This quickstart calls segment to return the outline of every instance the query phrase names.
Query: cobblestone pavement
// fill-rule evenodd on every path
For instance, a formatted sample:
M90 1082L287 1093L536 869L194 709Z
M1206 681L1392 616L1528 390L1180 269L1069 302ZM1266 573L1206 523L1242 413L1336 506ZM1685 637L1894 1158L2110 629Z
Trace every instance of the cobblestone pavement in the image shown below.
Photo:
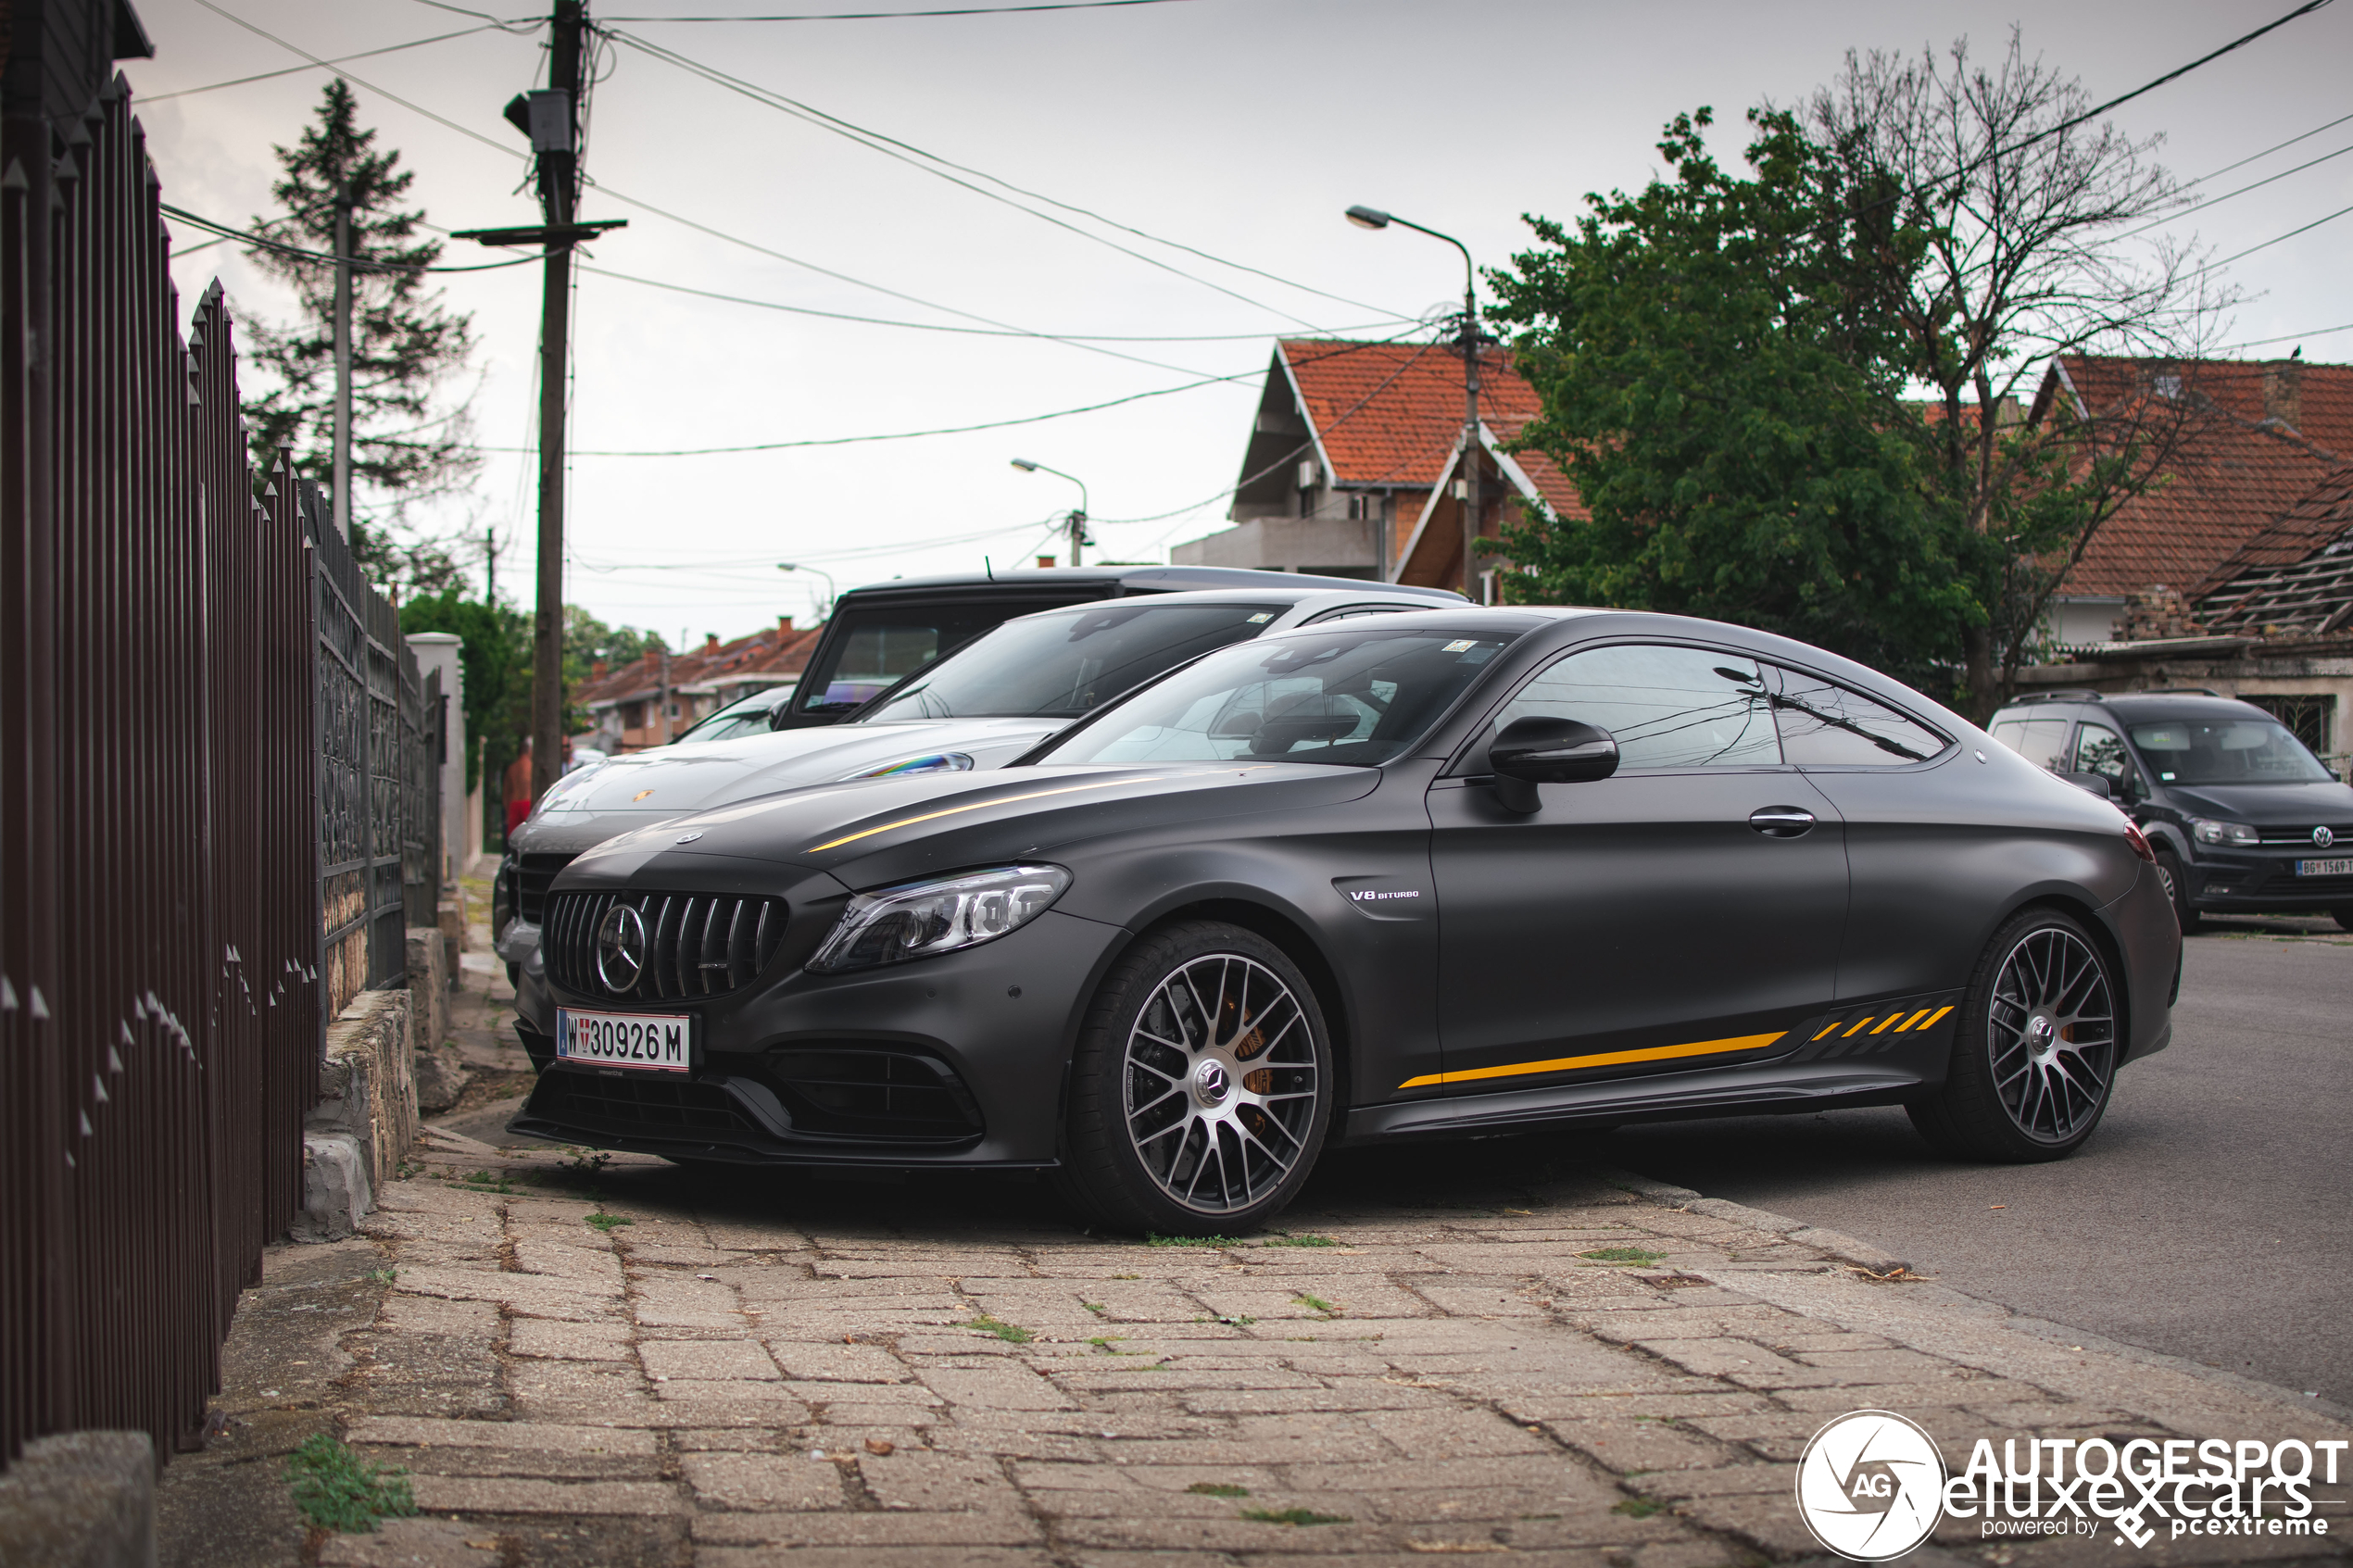
M1080 1231L1038 1183L971 1176L883 1184L692 1173L629 1156L596 1167L555 1150L501 1150L442 1129L389 1190L365 1238L273 1251L232 1336L218 1442L166 1472L166 1562L797 1565L1265 1563L1315 1554L1385 1563L1461 1552L1592 1568L1725 1568L1818 1556L1792 1502L1794 1461L1826 1419L1859 1408L1894 1409L1924 1424L1957 1468L1978 1436L2353 1438L2334 1412L2285 1393L2009 1319L1837 1236L1669 1188L1640 1192L1575 1164L1567 1140L1517 1140L1334 1156L1279 1231L1217 1245L1153 1246ZM305 1537L275 1477L286 1449L321 1429L411 1474L422 1514L366 1535ZM2342 1560L2350 1522L2337 1506L2327 1538L2162 1539L2140 1552L2098 1539L1993 1542L1949 1520L1923 1560L1950 1551L1987 1564Z

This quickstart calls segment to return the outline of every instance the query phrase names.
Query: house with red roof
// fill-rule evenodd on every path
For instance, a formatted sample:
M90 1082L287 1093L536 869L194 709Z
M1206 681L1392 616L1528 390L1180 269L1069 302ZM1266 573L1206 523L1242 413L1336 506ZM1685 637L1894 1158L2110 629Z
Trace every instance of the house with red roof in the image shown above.
M1175 563L1286 570L1459 589L1463 583L1463 479L1476 473L1483 494L1477 533L1492 539L1533 500L1574 518L1587 515L1573 487L1550 459L1507 448L1541 408L1538 397L1499 348L1488 348L1480 365L1479 440L1465 468L1465 376L1461 353L1451 345L1285 339L1276 345L1224 531L1175 546ZM1507 564L1482 549L1477 562L1483 598L1493 598L1493 573Z
M2171 442L2159 482L2124 506L2099 529L2052 603L2052 638L2062 649L2101 644L2126 636L2128 600L2161 589L2195 599L2241 547L2287 512L2353 455L2353 366L2309 364L2300 361L2164 360L2068 355L2048 367L2028 420L2148 424L2153 409L2166 416L2163 440Z
M573 737L574 744L615 754L666 744L701 718L754 692L795 684L823 632L823 626L798 631L790 617L780 617L777 625L724 644L712 633L701 648L679 654L657 647L614 670L600 662L593 667L591 680L571 695L571 700L589 711L590 730Z

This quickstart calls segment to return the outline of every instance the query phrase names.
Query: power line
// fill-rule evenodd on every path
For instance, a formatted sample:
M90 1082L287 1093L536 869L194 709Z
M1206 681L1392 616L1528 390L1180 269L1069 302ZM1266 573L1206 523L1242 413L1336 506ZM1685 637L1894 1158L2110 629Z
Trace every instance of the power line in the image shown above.
M730 75L662 46L614 31L612 37L674 66L721 83L768 107L801 119L992 200L1002 202L1032 216L1226 294L1234 292L1131 250L941 171L950 169L1116 230L1284 286L1402 320L1405 316L1320 289L1151 232L1023 186L829 113L799 100Z
M1161 343L1204 343L1262 340L1270 335L1264 332L1214 334L1168 335L1131 335L1068 333L1042 334L1023 330L975 327L884 319L758 299L628 274L603 268L583 265L581 271L650 287L727 303L834 320L967 335L1028 338L1048 335L1060 342ZM1373 330L1386 322L1327 330L1337 332Z
M2188 182L2181 188L2186 190L2267 157L2274 153L2353 119L2353 113L2336 119L2221 168Z
M479 272L527 264L541 257L535 255L495 263L463 266L415 265L389 262L358 256L345 257L289 245L207 219L169 203L157 203L161 211L229 240L233 240L291 257L331 264L348 263L358 268L380 272L434 273Z
M2113 237L2120 240L2129 238L2172 222L2194 212L2200 211L2242 194L2353 152L2353 144L2344 147L2213 197L2199 201L2155 221Z
M1058 0L1049 3L900 11L807 14L770 14L685 17L664 16L617 17L609 19L635 23L657 22L706 23L750 22L782 22L937 18L1064 11L1174 3L1177 0Z
M474 35L486 31L506 31L493 23L336 57L331 60L263 72L201 86L161 93L141 94L141 102L151 103L298 74L315 69L412 49L452 39Z
M2353 206L2348 206L2281 234L2197 269L2198 273L2210 271L2297 236L2353 212Z
M2288 333L2259 340L2248 340L2221 346L2226 350L2232 350L2271 345L2279 343L2322 337L2353 330L2353 321L2336 326L2305 332Z

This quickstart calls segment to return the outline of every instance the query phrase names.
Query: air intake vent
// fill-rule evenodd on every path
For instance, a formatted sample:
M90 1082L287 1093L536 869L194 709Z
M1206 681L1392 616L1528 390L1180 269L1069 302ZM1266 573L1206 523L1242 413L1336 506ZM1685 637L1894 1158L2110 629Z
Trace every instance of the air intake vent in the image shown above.
M586 1131L649 1137L704 1137L741 1140L754 1135L753 1125L722 1086L711 1083L661 1081L647 1076L611 1076L561 1070L543 1073L523 1112Z
M774 958L783 938L787 910L785 900L773 897L650 893L628 890L551 895L541 943L549 974L559 986L574 994L630 1002L683 1000L723 995L750 984ZM598 932L617 905L635 909L643 938L636 952L617 954L599 969Z
M799 1131L906 1141L961 1142L979 1135L985 1129L980 1110L959 1075L944 1062L915 1052L847 1046L834 1048L799 1048L771 1053L763 1065Z
M519 857L514 901L515 913L524 922L535 924L543 924L549 887L556 877L575 857L570 854L525 853Z

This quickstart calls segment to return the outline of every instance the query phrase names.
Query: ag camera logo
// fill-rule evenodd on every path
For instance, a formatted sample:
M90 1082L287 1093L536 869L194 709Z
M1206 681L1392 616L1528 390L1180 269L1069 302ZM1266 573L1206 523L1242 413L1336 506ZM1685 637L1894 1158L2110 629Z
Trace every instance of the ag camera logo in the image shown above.
M1799 1513L1815 1537L1832 1553L1854 1562L1880 1562L1909 1552L1930 1536L1942 1515L1946 1474L1941 1454L1930 1436L1915 1423L1891 1411L1869 1410L1843 1415L1822 1427L1808 1443L1798 1466L1795 1489Z

